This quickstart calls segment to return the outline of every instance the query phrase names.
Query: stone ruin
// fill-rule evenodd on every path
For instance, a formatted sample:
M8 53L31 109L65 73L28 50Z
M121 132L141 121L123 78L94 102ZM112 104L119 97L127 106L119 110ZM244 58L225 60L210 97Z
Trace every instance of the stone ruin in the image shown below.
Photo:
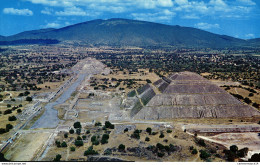
M128 93L128 98L127 100L128 104L127 108L130 112L130 117L134 119L154 120L176 118L221 118L244 117L260 116L260 112L248 105L245 105L227 92L203 77L195 73L189 72L181 72L170 75L167 79L165 76L152 84L147 84L139 88Z

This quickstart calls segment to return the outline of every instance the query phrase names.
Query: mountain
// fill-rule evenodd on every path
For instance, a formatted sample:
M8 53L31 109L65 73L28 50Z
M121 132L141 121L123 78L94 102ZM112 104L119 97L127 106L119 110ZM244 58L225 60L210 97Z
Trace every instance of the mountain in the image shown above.
M74 41L76 42L80 41L83 43L91 45L127 46L166 46L189 47L209 47L213 48L234 47L250 45L251 42L233 37L211 33L206 31L194 28L188 27L174 26L142 21L123 19L112 19L104 20L98 19L77 24L58 29L44 29L24 32L11 36L0 39L0 45L1 43L20 41L29 41L46 40L54 42Z

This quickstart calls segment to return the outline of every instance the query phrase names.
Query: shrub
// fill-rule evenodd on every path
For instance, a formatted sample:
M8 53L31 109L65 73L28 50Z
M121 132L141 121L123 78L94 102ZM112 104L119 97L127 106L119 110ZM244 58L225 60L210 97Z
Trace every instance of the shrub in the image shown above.
M237 155L240 157L244 157L248 154L248 150L249 150L247 147L239 150L238 149Z
M105 144L109 142L108 141L107 139L101 139L101 144Z
M121 144L118 146L118 150L120 151L124 151L125 149L125 145Z
M167 133L172 133L172 130L169 130L168 128Z
M76 132L79 136L81 132L81 128L77 128L79 129L76 129Z
M157 143L156 146L159 150L163 150L164 149L164 145L160 144L162 143Z
M55 143L57 147L61 147L61 145L60 141L56 140Z
M65 133L64 136L64 138L68 138L68 133Z
M257 153L253 155L252 156L248 161L251 162L260 162L260 153L257 154Z
M70 134L74 134L74 129L71 128L69 131Z
M91 142L97 141L96 140L97 138L94 134L91 138Z
M89 149L84 152L84 156L92 155L96 155L99 153L97 151L93 150L93 146L91 146L88 148Z
M206 145L203 139L199 139L198 142L198 144L202 146L206 146Z
M60 154L57 154L53 161L57 162L60 161L61 157L62 158Z
M114 125L109 122L110 121L105 121L105 127L107 128L114 129Z
M200 150L200 158L205 160L206 159L210 157L210 155L207 151L203 150Z
M248 98L247 97L243 100L248 104L252 103L252 101Z
M111 155L112 153L113 152L109 149L107 149L104 151L104 155Z
M81 140L83 139L79 136L78 135L77 140Z
M152 135L154 135L158 134L158 132L152 132Z
M24 94L24 96L27 96L31 93L29 91L25 91Z
M75 129L79 128L83 128L82 127L80 122L75 122L73 126L74 126Z
M197 154L199 152L195 149L193 149L192 152L192 154Z
M9 116L8 120L11 121L16 121L18 119L14 116Z
M74 142L75 146L83 146L83 141L81 140L75 140L75 144Z
M170 147L167 145L165 145L164 148L168 153L170 151Z
M90 132L90 130L88 130L87 129L86 134L89 134Z
M96 121L95 126L102 126L101 122L97 122Z
M18 108L17 113L21 113L22 112L20 108L19 110Z
M159 152L157 153L158 157L163 157L165 154L161 152Z
M192 150L195 148L192 146L190 146L189 149Z
M99 141L97 140L96 140L92 142L92 145L99 145Z
M108 143L109 135L107 134L103 134L101 141L102 144L104 144Z
M128 132L128 128L125 128L124 130L124 134L126 132Z
M259 108L259 104L254 102L252 105L253 106L256 108Z
M13 128L13 125L9 124L6 124L6 132L10 132L8 131Z
M12 112L12 111L13 110L9 109L4 111L4 115L9 114L13 113Z
M152 132L152 130L149 126L146 130L147 134L148 132L150 136Z
M67 146L66 142L62 142L61 147L67 147Z
M86 135L83 135L82 138L84 140L86 140Z
M145 141L150 141L150 139L151 138L147 137L146 136Z
M70 151L75 151L75 147L70 147Z
M140 137L139 133L133 133L131 136L131 138L140 139Z
M0 134L6 133L6 129L2 128L0 128Z
M162 132L159 137L160 138L164 138L164 134Z
M26 97L26 101L32 102L30 101L32 101L32 97L28 97L30 96Z
M238 151L238 147L236 145L232 145L231 147L230 145L230 151L233 151L231 152L236 153Z
M141 130L136 129L134 132L135 133L141 133L143 131Z
M9 104L7 104L7 108L10 108L12 106Z

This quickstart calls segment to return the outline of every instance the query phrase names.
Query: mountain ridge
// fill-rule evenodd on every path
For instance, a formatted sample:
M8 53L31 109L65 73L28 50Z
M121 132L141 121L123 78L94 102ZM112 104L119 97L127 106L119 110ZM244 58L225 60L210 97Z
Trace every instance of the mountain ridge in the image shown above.
M259 44L259 40L244 40L225 35L221 35L190 27L184 27L177 25L168 25L144 21L116 18L106 20L98 19L84 22L56 29L52 29L54 28L27 31L10 36L4 37L0 37L0 41L5 42L19 40L56 40L61 42L68 41L80 41L86 44L93 45L122 46L165 46L188 47L210 47L215 48L234 47L255 45Z

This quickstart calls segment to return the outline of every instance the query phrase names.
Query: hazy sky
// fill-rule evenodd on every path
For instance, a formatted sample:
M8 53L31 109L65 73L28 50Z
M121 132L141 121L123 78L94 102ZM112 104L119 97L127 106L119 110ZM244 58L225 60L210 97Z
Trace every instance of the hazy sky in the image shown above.
M46 28L58 28L77 23L97 19L122 18L141 20L162 23L172 25L178 25L198 28L218 34L223 34L245 39L254 38L260 38L260 4L259 0L0 0L0 35L9 36L24 31Z

